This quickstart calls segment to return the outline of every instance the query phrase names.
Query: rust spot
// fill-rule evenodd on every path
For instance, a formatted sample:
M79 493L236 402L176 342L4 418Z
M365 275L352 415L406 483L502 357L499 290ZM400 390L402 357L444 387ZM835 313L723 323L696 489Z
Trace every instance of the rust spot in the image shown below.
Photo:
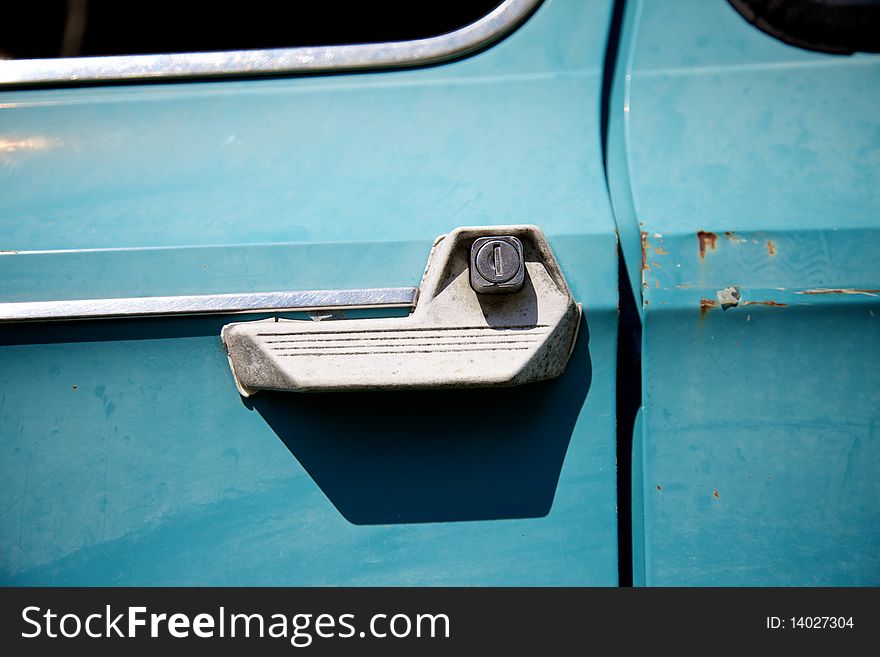
M699 247L700 259L705 258L707 247L711 250L715 250L717 243L717 236L714 232L700 231L696 232L699 242Z
M768 240L766 243L767 250L769 254L771 257L776 255L776 248L775 244L772 240Z
M880 289L851 289L853 288L846 289L839 288L835 289L814 289L797 292L797 294L815 295L830 294L859 294L871 296L876 296L880 293Z
M658 491L662 491L662 486L658 484L656 487Z
M718 302L714 300L702 298L700 301L700 308L701 318L705 316L705 315L710 309L718 307Z
M731 240L735 240L737 239L735 233L731 231L726 231L723 233L726 238Z
M769 301L745 301L740 305L761 305L773 307L784 308L788 307L788 304L767 300Z
M78 386L77 385L73 385L72 388L73 390L77 390L78 388Z
M720 496L719 493L716 488L716 490L713 490L713 495L716 499L721 497Z
M653 249L657 255L667 255L669 251L667 251L661 247L653 247Z

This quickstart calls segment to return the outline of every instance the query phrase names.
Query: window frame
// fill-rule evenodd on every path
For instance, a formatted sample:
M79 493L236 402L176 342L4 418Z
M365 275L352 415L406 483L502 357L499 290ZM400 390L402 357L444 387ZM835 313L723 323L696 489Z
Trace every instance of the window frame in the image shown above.
M484 47L508 34L529 16L543 0L505 0L493 10L475 22L446 34L414 40L364 44L209 52L11 60L0 61L0 86L41 84L134 81L252 75L270 75L348 71L425 66L464 56Z

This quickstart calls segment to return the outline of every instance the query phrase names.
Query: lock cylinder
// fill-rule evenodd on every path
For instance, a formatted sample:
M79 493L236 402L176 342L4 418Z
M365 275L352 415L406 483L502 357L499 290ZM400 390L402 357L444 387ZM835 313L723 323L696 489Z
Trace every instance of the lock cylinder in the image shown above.
M500 294L517 292L522 288L525 277L525 269L522 243L516 236L493 236L491 237L481 237L475 240L471 247L470 256L470 279L473 291L483 294Z

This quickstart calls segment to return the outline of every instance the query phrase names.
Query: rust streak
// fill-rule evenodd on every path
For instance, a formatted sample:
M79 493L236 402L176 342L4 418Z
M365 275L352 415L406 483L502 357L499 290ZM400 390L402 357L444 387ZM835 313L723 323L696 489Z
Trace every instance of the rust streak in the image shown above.
M717 236L714 232L701 231L697 231L697 235L699 243L699 251L701 259L705 258L707 248L711 250L715 250L717 243Z
M647 287L646 278L646 271L650 269L647 260L647 249L649 248L648 235L647 231L641 231L640 235L641 239L641 280L643 288Z
M701 318L705 316L710 309L718 307L718 302L714 300L702 298L700 301L700 308Z
M838 288L836 289L814 289L796 292L798 294L815 295L830 294L859 294L871 296L875 296L880 295L880 289L844 289Z
M788 304L778 302L770 300L766 301L746 301L741 303L741 305L762 305L766 306L783 308L788 307Z
M771 257L776 255L776 248L775 244L773 240L768 240L766 243L766 247L768 252Z

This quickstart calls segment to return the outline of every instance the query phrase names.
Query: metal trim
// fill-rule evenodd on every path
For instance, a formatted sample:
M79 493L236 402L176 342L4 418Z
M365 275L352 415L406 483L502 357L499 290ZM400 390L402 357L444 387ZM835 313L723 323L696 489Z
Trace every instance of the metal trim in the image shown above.
M468 54L495 41L513 30L543 0L506 0L491 12L475 22L450 33L418 40L372 44L215 52L19 60L0 61L0 84L28 84L66 82L89 82L257 74L305 73L419 66L437 63Z
M418 287L391 287L357 289L174 296L0 303L0 322L18 322L120 318L177 315L232 314L269 311L308 311L353 308L413 308L416 302Z

